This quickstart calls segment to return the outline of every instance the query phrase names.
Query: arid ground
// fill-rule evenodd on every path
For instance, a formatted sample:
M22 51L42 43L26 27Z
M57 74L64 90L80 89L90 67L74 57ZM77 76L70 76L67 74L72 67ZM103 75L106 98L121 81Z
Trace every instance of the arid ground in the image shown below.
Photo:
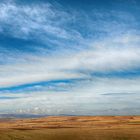
M0 140L140 140L140 116L92 116L94 117L88 116L62 116L60 117L51 117L32 119L1 119L0 122Z

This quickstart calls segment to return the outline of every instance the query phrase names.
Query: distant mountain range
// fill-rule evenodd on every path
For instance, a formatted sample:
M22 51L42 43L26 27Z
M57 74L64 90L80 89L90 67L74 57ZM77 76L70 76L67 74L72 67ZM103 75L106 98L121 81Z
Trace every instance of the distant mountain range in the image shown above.
M33 118L44 117L48 115L44 115L32 114L0 114L0 119L7 118L11 119L14 118Z
M20 118L24 119L22 118L37 118L41 117L54 116L78 116L80 115L76 115L72 114L74 115L69 114L71 115L65 114L53 115L39 114L0 114L0 120L3 119L1 120L5 119L9 119ZM86 115L85 114L85 116L86 116Z

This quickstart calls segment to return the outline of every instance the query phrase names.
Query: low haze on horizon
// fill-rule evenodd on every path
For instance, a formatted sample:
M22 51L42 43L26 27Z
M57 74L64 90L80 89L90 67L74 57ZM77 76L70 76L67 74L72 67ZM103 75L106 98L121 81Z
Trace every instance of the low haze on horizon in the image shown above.
M6 0L2 0L0 3L0 114L34 114L59 115L63 114L68 115L140 115L140 14L140 0L52 0Z

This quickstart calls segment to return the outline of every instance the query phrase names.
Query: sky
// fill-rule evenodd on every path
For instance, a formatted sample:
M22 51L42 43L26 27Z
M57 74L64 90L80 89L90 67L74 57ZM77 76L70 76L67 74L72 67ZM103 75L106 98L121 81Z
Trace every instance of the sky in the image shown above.
M140 28L140 0L52 0L1 0L0 3L0 114L25 114L60 115L136 115L140 114Z

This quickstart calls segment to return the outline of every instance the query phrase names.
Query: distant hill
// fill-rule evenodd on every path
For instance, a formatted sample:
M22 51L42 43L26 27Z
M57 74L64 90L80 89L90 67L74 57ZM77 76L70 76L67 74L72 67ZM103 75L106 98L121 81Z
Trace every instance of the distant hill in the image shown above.
M0 114L0 119L6 119L19 118L35 118L47 116L45 115L31 114Z

